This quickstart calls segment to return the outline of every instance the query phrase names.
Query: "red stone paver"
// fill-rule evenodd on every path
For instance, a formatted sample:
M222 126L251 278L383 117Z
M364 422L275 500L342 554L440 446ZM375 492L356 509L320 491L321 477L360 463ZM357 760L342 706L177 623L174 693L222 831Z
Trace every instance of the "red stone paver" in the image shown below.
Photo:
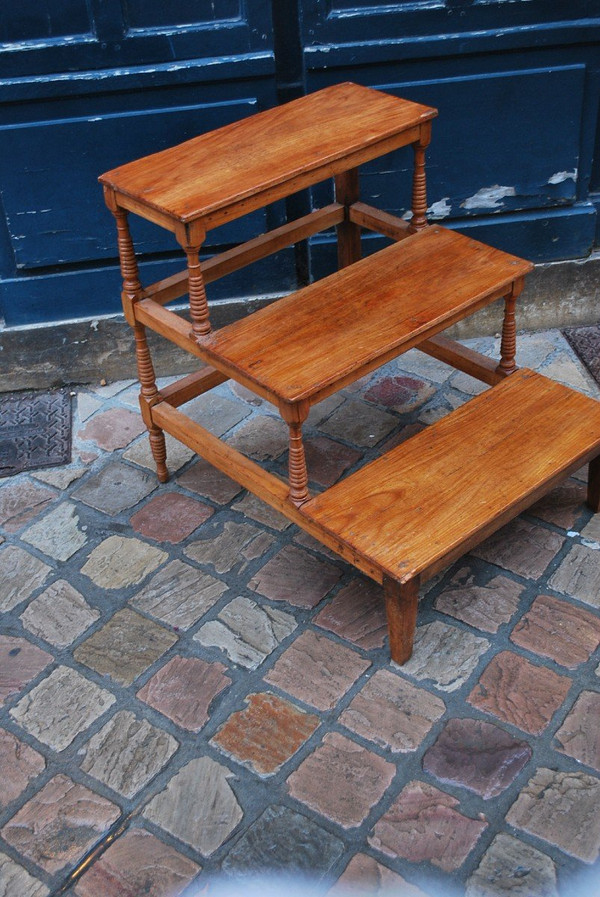
M394 858L399 857L417 864L427 860L447 872L458 869L474 847L487 825L485 821L464 816L456 808L459 804L458 799L424 782L414 781L406 785L389 809L376 824L369 842L373 847Z
M68 865L74 865L110 828L120 816L119 807L85 787L60 774L51 779L2 829L2 836L14 848L50 874L54 874Z
M198 658L188 658L176 656L154 674L137 694L138 698L154 708L183 728L197 732L202 728L209 718L211 706L216 696L231 684L231 678L225 674L227 668L219 662L208 663Z
M315 731L320 721L315 715L304 712L289 702L271 693L257 693L248 695L245 708L232 714L211 741L242 764L247 765L260 775L272 775L288 760Z
M373 753L345 736L333 732L325 735L322 744L299 765L298 769L287 779L290 795L345 828L351 828L361 824L389 787L396 771L395 765Z
M600 728L598 724L600 720L600 692L584 691L578 698L555 737L560 750L582 763L600 771Z
M541 576L564 543L564 539L556 533L541 526L537 526L521 518L517 518L472 551L475 556L527 578L536 579Z
M535 665L520 656L508 651L504 651L494 657L483 672L479 681L468 698L469 703L531 734L539 734L546 728L553 715L563 702L571 686L571 680L549 669Z
M327 893L327 897L344 897L344 895L356 895L362 897L391 897L396 894L400 897L428 897L422 890L409 883L400 875L392 871L367 854L360 853L354 856L334 886Z
M546 496L531 507L528 512L534 516L567 530L572 530L585 507L586 493L586 487L581 482L571 479L556 487Z
M579 664L584 663L600 644L600 619L589 611L548 595L540 595L535 600L530 609L516 625L511 635L511 641L535 653L551 658L561 665L574 670Z
M25 790L31 780L44 771L46 764L44 757L32 748L4 729L0 729L0 767L2 778L2 786L0 790L0 810L2 810Z
M279 552L256 573L248 584L249 588L273 600L284 600L295 606L313 608L332 589L341 576L341 572L337 567L318 559L306 552L293 546L287 545Z
M25 639L11 636L0 635L0 705L4 703L8 697L19 692L46 667L55 659L47 652L42 650Z
M418 748L435 723L444 713L446 708L442 699L387 670L379 670L371 677L363 688L353 699L340 718L340 722L355 733L393 752L409 752Z
M242 487L233 480L203 459L199 459L195 464L177 477L178 485L206 497L219 504L226 504L242 491Z
M323 436L305 440L305 446L306 462L310 480L326 487L333 485L361 456L361 452Z
M143 829L132 829L119 837L84 874L77 884L74 897L135 897L143 895L147 897L178 897L200 870L200 866Z
M508 622L517 610L520 597L524 590L523 586L504 576L495 576L484 585L477 585L474 577L469 568L462 568L452 578L449 583L438 596L435 602L436 609L485 632L496 633L502 625Z
M431 385L417 378L406 376L385 376L375 381L364 394L365 398L370 401L393 409L399 413L406 413L420 407L435 391Z
M371 662L362 657L354 651L336 643L326 636L307 630L298 637L279 659L273 668L265 677L265 681L280 688L295 697L323 711L333 709L340 699L369 666Z
M423 769L446 784L460 785L488 799L501 793L510 785L532 756L532 749L526 742L517 739L495 725L481 720L467 719L450 719L435 742L427 751L423 759Z
M21 481L17 483L3 483L0 489L0 525L6 532L13 533L40 514L56 496L54 492L41 485Z
M181 541L191 534L194 530L212 516L214 509L207 504L176 493L162 493L151 500L132 516L130 523L134 530L146 537L158 541L176 543Z
M121 408L113 408L95 415L77 434L78 439L84 441L93 441L101 448L109 452L123 448L146 430L140 414Z
M373 581L357 577L348 585L343 587L329 603L316 616L314 622L366 650L382 647L387 635L387 625L382 587Z

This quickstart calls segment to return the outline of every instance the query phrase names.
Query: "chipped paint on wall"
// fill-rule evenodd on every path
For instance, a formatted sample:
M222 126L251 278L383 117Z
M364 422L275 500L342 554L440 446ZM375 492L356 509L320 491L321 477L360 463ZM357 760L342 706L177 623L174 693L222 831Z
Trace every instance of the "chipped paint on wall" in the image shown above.
M548 184L554 185L561 183L571 178L574 182L577 180L578 170L576 167L573 171L563 171L557 172L551 176L548 180Z
M461 203L461 207L467 210L482 209L498 209L502 207L502 200L506 197L511 197L516 195L515 187L496 185L489 187L483 187L474 194L466 199Z
M431 219L436 220L440 220L449 216L451 211L450 197L443 197L442 199L431 204L428 209L427 212Z

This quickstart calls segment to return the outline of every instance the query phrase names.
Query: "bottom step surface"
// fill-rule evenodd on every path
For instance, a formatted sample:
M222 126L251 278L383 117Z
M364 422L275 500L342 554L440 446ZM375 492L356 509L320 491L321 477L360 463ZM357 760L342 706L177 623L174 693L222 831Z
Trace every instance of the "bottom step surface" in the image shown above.
M417 576L428 578L502 526L585 462L600 454L600 403L529 370L523 368L457 410L302 506L302 513L347 544L358 556L371 562L387 577L405 583Z

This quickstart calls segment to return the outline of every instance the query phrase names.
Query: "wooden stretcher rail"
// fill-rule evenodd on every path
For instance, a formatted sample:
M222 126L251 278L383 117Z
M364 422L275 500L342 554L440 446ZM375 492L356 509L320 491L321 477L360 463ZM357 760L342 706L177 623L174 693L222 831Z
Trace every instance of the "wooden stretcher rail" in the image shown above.
M344 220L344 206L338 203L333 203L301 218L268 232L203 262L201 267L205 283L209 283L304 239L314 234L339 224ZM187 269L146 287L143 291L143 297L165 304L186 294L188 290L188 273Z
M409 222L359 201L352 204L349 208L349 215L350 221L365 229L377 232L394 240L398 241L410 236L414 233Z
M425 353L489 385L494 385L500 382L506 376L497 370L498 362L464 346L457 342L441 335L436 335L420 343L416 348Z
M207 365L199 371L191 374L161 389L160 393L163 400L173 407L177 407L201 395L229 379L226 375Z

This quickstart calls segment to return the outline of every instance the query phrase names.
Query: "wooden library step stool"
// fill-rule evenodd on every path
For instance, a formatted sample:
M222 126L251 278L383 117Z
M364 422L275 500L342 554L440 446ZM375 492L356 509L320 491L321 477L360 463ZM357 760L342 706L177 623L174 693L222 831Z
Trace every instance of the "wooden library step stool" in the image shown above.
M596 511L600 500L600 404L528 371L516 372L515 304L532 264L439 226L428 226L424 160L435 109L352 84L340 84L117 168L101 177L106 201L116 220L125 316L133 328L141 391L140 400L160 481L168 479L164 431L176 437L384 586L392 659L401 664L411 655L419 584L509 520L582 463L591 460L588 501ZM313 404L414 347L484 381L492 389L316 498L311 498L301 428ZM340 271L215 332L211 325L205 284L335 225ZM231 377L275 405L289 428L289 480L285 483L187 417L180 406ZM333 176L336 202L207 260L199 259L206 231ZM407 222L360 201L358 167L363 163L408 144L414 149L412 219ZM131 211L173 232L188 259L185 271L142 288L128 221ZM441 330L498 299L505 300L500 359L497 363L442 336ZM147 326L204 362L200 370L159 391L146 337ZM376 231L391 239L392 245L361 260L361 229ZM186 294L189 298L190 322L164 306Z

